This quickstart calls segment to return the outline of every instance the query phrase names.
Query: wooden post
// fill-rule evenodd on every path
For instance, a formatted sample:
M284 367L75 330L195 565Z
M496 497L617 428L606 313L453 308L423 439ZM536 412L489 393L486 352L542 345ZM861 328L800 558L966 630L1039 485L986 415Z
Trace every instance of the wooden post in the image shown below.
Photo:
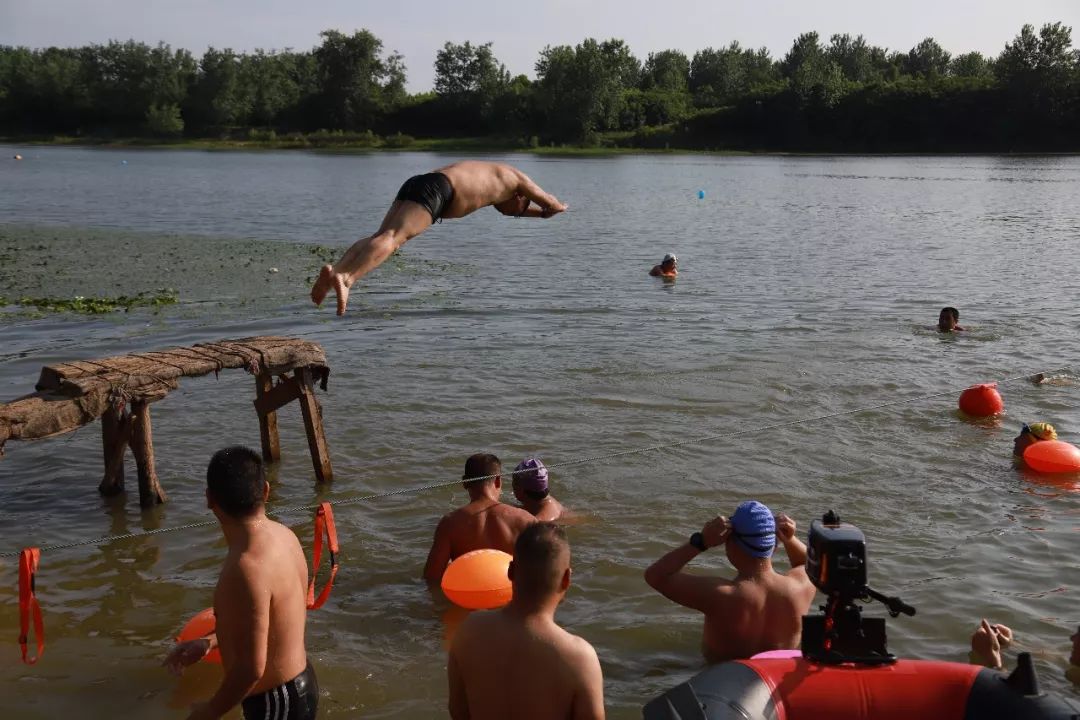
M294 370L294 376L299 388L299 399L310 451L312 458L317 483L329 482L332 478L332 470L322 420L321 407L315 394L312 373L309 368L305 367Z
M260 436L263 460L268 463L274 463L280 461L280 445L276 411L258 412L260 429ZM262 372L256 377L256 386L257 402L264 399L273 388L272 376L268 373Z
M105 496L114 496L124 491L124 459L130 436L130 426L129 419L121 414L116 408L111 405L101 417L103 449L105 472L98 491Z
M151 421L149 405L145 400L136 400L131 403L131 444L137 467L140 499L141 507L146 508L165 502L166 496L159 483L155 468Z

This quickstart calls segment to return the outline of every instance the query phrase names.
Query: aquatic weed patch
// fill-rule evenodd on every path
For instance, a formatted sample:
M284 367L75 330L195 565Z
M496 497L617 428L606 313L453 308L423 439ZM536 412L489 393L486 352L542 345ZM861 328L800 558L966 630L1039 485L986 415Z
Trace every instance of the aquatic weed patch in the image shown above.
M155 308L176 304L179 300L177 292L172 289L162 289L151 293L141 293L131 296L122 295L115 297L90 297L76 296L70 299L50 297L41 298L23 297L13 301L0 297L0 306L11 304L53 312L67 312L91 315L106 314L123 310L127 312L134 308Z

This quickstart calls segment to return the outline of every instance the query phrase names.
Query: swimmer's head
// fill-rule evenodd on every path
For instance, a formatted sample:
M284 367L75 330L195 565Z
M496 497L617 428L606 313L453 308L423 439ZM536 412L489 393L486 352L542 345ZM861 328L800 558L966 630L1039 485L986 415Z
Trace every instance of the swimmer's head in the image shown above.
M212 457L207 470L207 483L206 496L211 509L236 520L256 515L264 505L269 492L269 486L265 479L262 460L259 454L244 446L234 446L220 450Z
M514 602L524 601L528 602L564 594L569 586L571 577L569 544L562 528L552 522L538 522L530 525L518 536L514 549L514 555L508 573L513 585Z
M959 319L959 313L957 309L953 307L945 307L939 312L938 330L947 331L954 329L958 323Z
M730 518L731 531L726 544L727 555L734 565L736 560L733 554L737 551L751 558L763 559L772 557L776 542L776 525L773 513L767 506L757 501L752 500L741 503Z
M462 477L464 487L471 492L492 484L501 491L501 463L498 457L489 453L477 453L467 459L464 473Z
M661 267L668 269L672 269L676 267L677 263L677 256L671 253L667 253L664 257L661 263Z
M1023 425L1020 433L1014 440L1014 455L1022 456L1025 449L1036 442L1050 440L1057 440L1057 434L1055 429L1051 424L1043 422L1037 422Z
M513 489L518 499L524 501L522 495L536 501L543 500L549 495L548 472L542 461L536 458L527 458L515 467L513 477Z

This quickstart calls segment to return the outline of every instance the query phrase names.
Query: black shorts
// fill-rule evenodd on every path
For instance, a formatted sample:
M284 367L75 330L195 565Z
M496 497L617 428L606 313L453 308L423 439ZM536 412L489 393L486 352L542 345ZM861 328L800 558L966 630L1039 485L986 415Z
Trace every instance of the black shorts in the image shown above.
M444 174L435 172L411 177L402 185L396 197L397 201L407 200L421 205L431 213L433 222L440 219L445 206L453 199L454 191L449 179Z
M242 703L243 717L247 720L313 720L317 714L319 689L314 671L309 662L304 671L293 679L286 683L263 693L245 698Z

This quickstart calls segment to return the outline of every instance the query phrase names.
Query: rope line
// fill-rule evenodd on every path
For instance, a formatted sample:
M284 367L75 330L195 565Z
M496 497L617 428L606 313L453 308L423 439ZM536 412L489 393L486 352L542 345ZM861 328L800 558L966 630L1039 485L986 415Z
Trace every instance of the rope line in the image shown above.
M710 442L718 439L735 437L785 428L812 422L821 422L870 411L900 406L955 393L958 388L954 387L949 389L924 395L810 417L781 422L753 428L713 434L681 440L580 458L547 465L549 469L562 468L594 463L669 449ZM41 551L54 551L91 545L106 544L131 539L212 526L217 524L217 519L176 526L41 547ZM389 491L364 495L353 498L326 501L332 506L348 506L380 499L461 485L461 479L417 486L405 487ZM1038 374L1049 374L1071 369L1071 364L1053 369L1013 376L995 382L1000 385L1030 378ZM282 515L315 510L319 505L306 505L279 509L270 509L271 514ZM484 481L507 473L501 473L471 478L470 481ZM18 551L0 552L0 557L18 557ZM513 471L508 473L511 477L518 471Z

